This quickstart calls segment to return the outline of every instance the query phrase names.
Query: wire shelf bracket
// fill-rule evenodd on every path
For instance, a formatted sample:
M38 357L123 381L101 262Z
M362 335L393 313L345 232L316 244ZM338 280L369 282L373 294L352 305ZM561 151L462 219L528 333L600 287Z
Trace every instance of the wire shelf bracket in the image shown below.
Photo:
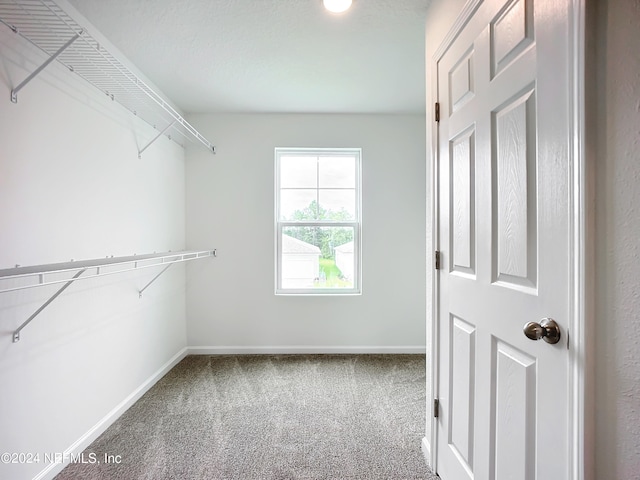
M80 34L76 34L70 39L52 55L39 67L32 73L22 82L18 86L11 90L11 99L12 103L17 103L17 96L18 92L34 78L52 62L70 46L74 42L79 38Z
M46 61L16 87L11 90L11 102L17 103L17 93L51 63L56 60L99 90L104 94L156 129L162 125L169 125L142 149L137 152L139 156L163 134L183 147L182 139L202 145L215 155L216 147L191 125L159 94L150 87L88 33L87 29L80 25L53 0L2 0L0 4L0 23L5 25L47 55Z
M159 138L169 130L175 124L176 120L172 122L160 132L146 145L141 149L138 152L138 158L140 159L143 152L150 146Z
M41 286L64 283L64 285L59 289L23 323L13 332L13 343L17 343L20 339L21 331L73 283L79 280L126 272L138 269L164 265L163 269L139 291L139 298L142 298L143 292L174 264L209 257L217 257L217 250L171 252L121 257L67 262L26 267L18 267L0 270L0 280L23 279L28 281L22 285L0 289L0 293L9 292ZM55 278L56 274L76 272L71 278L61 279ZM88 275L84 275L86 271L95 269L95 273ZM107 267L113 267L118 269L109 272ZM47 276L55 276L48 280Z
M67 282L39 308L21 325L14 331L13 336L13 343L17 343L20 339L20 334L21 330L25 327L37 316L51 303L67 288L81 275L86 271L86 269L82 269L75 274L72 279Z

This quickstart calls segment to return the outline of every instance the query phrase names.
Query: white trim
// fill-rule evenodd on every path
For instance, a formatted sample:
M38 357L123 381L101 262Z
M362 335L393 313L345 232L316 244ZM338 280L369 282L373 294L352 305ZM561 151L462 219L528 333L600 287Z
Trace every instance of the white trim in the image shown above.
M423 437L421 443L421 450L423 454L426 463L431 469L431 451L429 441L427 437Z
M591 480L595 474L591 467L585 468L587 455L594 452L594 444L592 419L595 406L587 394L595 382L593 367L593 343L590 339L590 333L593 329L594 317L593 307L588 298L593 298L593 245L588 234L593 233L594 193L592 187L594 173L587 166L585 143L585 0L569 0L570 35L569 39L570 57L574 60L569 67L570 93L570 167L571 181L569 197L571 238L569 247L572 254L570 277L570 326L571 346L569 356L569 415L567 427L570 436L569 469L568 478L572 480ZM437 78L438 61L442 58L480 5L483 0L469 0L434 55L432 61L433 69L432 106L439 98ZM438 182L437 171L438 125L431 115L431 110L427 107L427 121L431 123L433 133L431 155L432 189L431 193L433 222L432 239L434 250L438 249L439 233L437 229ZM437 397L438 380L437 375L439 362L437 272L433 272L433 294L432 340L431 358L426 359L432 366L432 397L428 402ZM437 467L437 422L431 417L431 448L429 452L434 472ZM423 438L423 453L426 442Z
M436 63L442 58L448 49L453 43L484 0L469 0L465 5L449 31L434 54L433 58Z
M439 125L431 115L432 122L431 155L431 186L432 240L431 265L432 285L431 292L432 296L431 309L431 357L430 361L431 375L431 398L427 399L427 405L433 405L435 399L439 398L439 364L437 360L439 356L439 277L439 273L435 268L435 252L440 250L439 213L439 169L437 159L439 144ZM430 414L427 406L427 418L431 425L431 439L430 444L434 447L429 449L430 454L428 462L435 472L437 468L437 420ZM438 73L438 62L434 60L432 72L432 94L435 100L431 102L433 106L439 98L437 77ZM427 110L433 115L433 111Z
M595 405L587 391L594 385L593 346L587 333L593 331L594 315L592 302L594 288L593 255L594 198L596 193L590 187L593 183L593 172L587 167L586 140L586 90L585 86L586 34L585 0L571 0L569 8L570 33L569 44L569 56L573 61L569 68L571 87L569 119L570 123L570 172L572 183L570 190L570 248L573 254L569 280L571 288L569 330L570 335L569 394L569 427L570 431L569 460L570 469L569 478L573 480L589 480L595 477L591 461L587 466L587 460L595 451L592 421Z
M64 451L63 458L70 458L71 455L78 455L83 451L104 432L128 409L176 365L187 356L188 348L183 348L119 404L106 415L75 442ZM68 465L65 463L51 463L32 480L51 480Z
M189 355L234 355L267 354L425 354L426 350L426 346L192 346L187 349Z
M275 252L274 259L275 295L282 296L294 295L299 296L332 295L362 295L362 148L358 147L315 148L281 147L275 147L274 154L275 161L274 182L274 226L275 238L274 242ZM334 157L348 157L355 156L356 164L355 190L356 192L355 219L351 221L338 222L322 220L314 221L284 221L280 219L280 170L281 158L286 155L305 156L312 156L319 157L323 155ZM281 239L284 226L299 226L335 227L346 226L354 229L354 275L352 288L308 288L298 289L282 287L281 271L282 247ZM320 188L316 183L316 191L318 196ZM315 198L319 205L319 196Z

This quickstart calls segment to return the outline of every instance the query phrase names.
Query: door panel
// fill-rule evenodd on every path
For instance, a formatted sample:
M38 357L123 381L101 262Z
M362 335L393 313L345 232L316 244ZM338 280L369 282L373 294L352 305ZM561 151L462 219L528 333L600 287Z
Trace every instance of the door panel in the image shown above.
M451 376L455 381L451 383L451 390L449 394L450 402L449 409L451 413L449 429L449 444L464 467L470 472L473 461L474 446L473 439L475 410L474 405L474 385L475 373L474 369L475 353L475 327L467 322L452 315L450 324L451 332L450 360Z
M528 47L534 43L533 1L525 0L514 0L505 3L499 13L490 23L492 67L491 74L492 79L508 66L510 62L514 59Z
M534 295L537 284L537 240L536 147L535 90L527 89L525 93L508 102L492 113L492 127L495 137L492 142L493 148L492 162L493 224L493 243L495 250L492 254L493 260L494 282L500 282L503 286L522 287L529 287Z
M451 174L451 223L450 227L451 235L451 252L452 258L450 271L468 275L475 275L475 253L476 249L475 232L475 138L473 129L469 129L450 142Z
M484 0L437 63L438 92L441 113L438 134L438 247L441 253L441 268L438 272L438 393L441 409L437 424L436 469L444 480L562 480L568 478L568 354L565 339L569 308L568 157L568 0ZM560 325L563 337L558 345L531 341L523 335L524 324L552 316Z
M495 382L492 389L492 440L490 456L492 461L490 478L498 480L511 479L533 480L535 476L535 446L536 412L534 407L536 402L536 359L501 341L494 341L493 350L493 359L495 367Z
M474 84L473 67L474 53L471 47L462 57L453 69L449 76L449 89L451 93L449 99L451 112L455 111L463 105L464 103L472 98L474 93Z

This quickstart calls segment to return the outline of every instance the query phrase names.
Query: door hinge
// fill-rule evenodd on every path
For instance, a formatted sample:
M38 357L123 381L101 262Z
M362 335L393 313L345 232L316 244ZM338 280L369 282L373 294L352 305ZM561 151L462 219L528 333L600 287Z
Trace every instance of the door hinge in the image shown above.
M433 414L434 418L439 418L439 399L434 399L433 408Z
M440 121L440 104L441 103L437 102L435 104L435 121L438 122Z
M441 266L441 255L440 251L435 251L434 265L436 270L440 270Z

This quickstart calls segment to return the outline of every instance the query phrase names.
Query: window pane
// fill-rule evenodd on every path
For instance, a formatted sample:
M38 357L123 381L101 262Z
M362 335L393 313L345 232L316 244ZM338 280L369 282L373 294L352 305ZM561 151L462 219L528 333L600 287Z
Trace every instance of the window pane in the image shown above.
M280 191L280 221L303 220L317 220L317 189L288 189Z
M280 270L281 274L281 285L283 289L350 289L354 288L355 259L354 252L354 229L350 227L284 227L280 241L282 250Z
M317 157L299 156L280 156L280 188L317 188Z
M355 190L339 190L325 189L319 191L320 212L323 220L331 220L348 221L355 220L356 216L356 199Z
M355 157L319 157L319 188L355 188L356 184L355 175L356 171L355 166Z

